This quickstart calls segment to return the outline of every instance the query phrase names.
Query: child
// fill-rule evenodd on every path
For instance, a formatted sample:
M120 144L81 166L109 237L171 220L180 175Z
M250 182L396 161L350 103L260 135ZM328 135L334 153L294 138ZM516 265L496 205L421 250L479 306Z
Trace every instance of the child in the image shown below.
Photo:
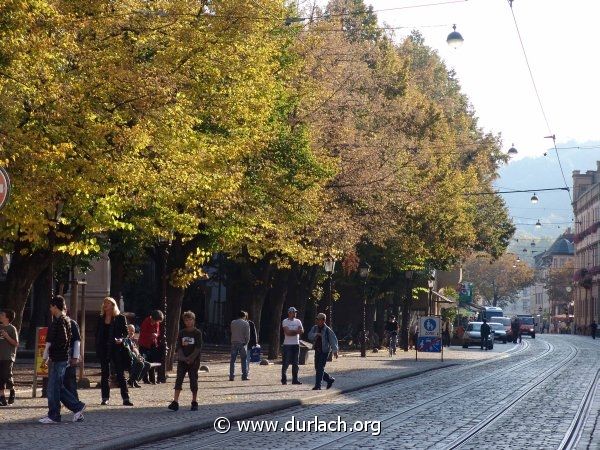
M14 403L15 395L12 370L16 354L16 349L18 346L18 337L16 328L11 323L15 317L15 311L8 309L0 310L0 406L4 406ZM9 388L9 397L7 402L5 396L5 388Z
M197 395L198 385L198 373L200 362L200 353L202 346L202 332L195 327L195 315L192 311L187 311L182 314L185 327L179 333L176 347L178 363L176 380L174 394L174 398L168 408L176 412L179 407L178 401L182 388L182 384L186 373L188 374L190 382L190 386L193 396L191 406L192 411L198 411Z
M139 351L137 340L135 338L135 327L132 323L127 326L128 332L128 337L124 339L124 344L129 351L130 355L129 372L130 376L127 384L131 387L140 388L141 386L137 383L148 374L147 373L150 368L150 363L145 360Z

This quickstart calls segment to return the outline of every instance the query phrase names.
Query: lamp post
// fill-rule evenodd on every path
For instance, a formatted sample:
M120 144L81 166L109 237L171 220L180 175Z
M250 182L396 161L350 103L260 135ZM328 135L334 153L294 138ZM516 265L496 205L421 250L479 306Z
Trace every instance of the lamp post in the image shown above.
M335 270L335 263L336 261L332 258L327 258L324 262L324 269L328 276L328 303L327 307L329 322L328 324L330 328L333 328L333 305L332 282L332 277Z
M364 261L359 267L359 275L363 282L363 307L362 328L361 351L361 357L366 357L366 300L367 302L366 293L366 285L370 270L370 265Z
M433 294L434 280L431 276L427 281L429 290L428 314L429 316L432 314L433 308Z
M158 369L158 382L162 383L166 383L166 368L168 357L168 351L166 327L167 321L167 278L168 280L167 268L169 251L169 247L171 243L171 239L159 238L159 244L161 259L161 290L162 298L161 307L164 317L164 319L161 324L161 365Z
M408 334L409 316L409 308L412 295L412 288L413 270L405 270L406 286L406 294L402 306L402 316L401 333L403 349L406 352L408 352L409 343L408 339L409 333Z

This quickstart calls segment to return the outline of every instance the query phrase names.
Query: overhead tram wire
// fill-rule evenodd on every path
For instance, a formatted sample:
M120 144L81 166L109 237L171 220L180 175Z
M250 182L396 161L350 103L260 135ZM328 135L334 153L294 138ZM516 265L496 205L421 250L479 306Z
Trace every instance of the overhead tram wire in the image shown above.
M552 138L555 152L564 183L571 203L573 202L570 190L568 186L556 144L556 138L550 126L549 121L542 102L541 98L527 54L519 27L516 18L513 7L513 0L508 0L511 12L521 47L530 76L532 83L538 102L541 111L550 135L545 137Z
M540 192L544 191L571 190L567 187L560 187L556 188L533 189L515 190L496 191L474 192L468 192L463 194L467 196L478 195L491 195L504 194L521 193Z

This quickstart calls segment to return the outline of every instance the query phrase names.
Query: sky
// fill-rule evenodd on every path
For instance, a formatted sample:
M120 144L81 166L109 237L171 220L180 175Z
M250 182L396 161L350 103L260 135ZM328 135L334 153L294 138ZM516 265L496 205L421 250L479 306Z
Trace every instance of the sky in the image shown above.
M541 156L551 145L552 141L543 137L554 134L558 146L600 140L600 130L596 112L600 103L600 91L597 87L600 63L596 53L600 39L597 29L597 22L600 15L600 0L513 0L513 8L548 123L542 113L529 74L509 5L508 0L453 0L457 3L377 12L381 25L409 28L394 31L399 41L413 29L417 29L424 35L427 45L436 49L449 68L454 69L463 89L472 102L481 127L488 132L501 133L505 152L513 143L519 152L517 158ZM451 0L365 0L377 10L438 3ZM457 49L451 49L446 42L446 37L452 30L452 24L456 24L457 28L464 38L464 45ZM313 2L306 0L300 3L308 4Z

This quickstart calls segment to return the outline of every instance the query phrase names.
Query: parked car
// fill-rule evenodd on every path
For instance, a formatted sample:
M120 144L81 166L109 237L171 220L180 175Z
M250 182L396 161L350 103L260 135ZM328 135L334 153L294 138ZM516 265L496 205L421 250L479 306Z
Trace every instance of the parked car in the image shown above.
M534 317L530 316L522 315L517 315L520 322L520 332L522 336L528 335L535 340L535 322Z
M501 323L504 327L506 332L507 341L511 341L513 340L512 333L512 325L511 327L512 319L509 317L495 317L493 321L493 322L497 323Z
M463 336L463 348L467 348L471 345L481 346L481 326L483 322L469 322ZM493 349L493 340L489 338L488 343L488 349Z
M489 324L491 328L494 335L494 340L498 340L504 342L502 343L506 344L508 340L507 333L505 327L502 323L492 322L489 323Z

